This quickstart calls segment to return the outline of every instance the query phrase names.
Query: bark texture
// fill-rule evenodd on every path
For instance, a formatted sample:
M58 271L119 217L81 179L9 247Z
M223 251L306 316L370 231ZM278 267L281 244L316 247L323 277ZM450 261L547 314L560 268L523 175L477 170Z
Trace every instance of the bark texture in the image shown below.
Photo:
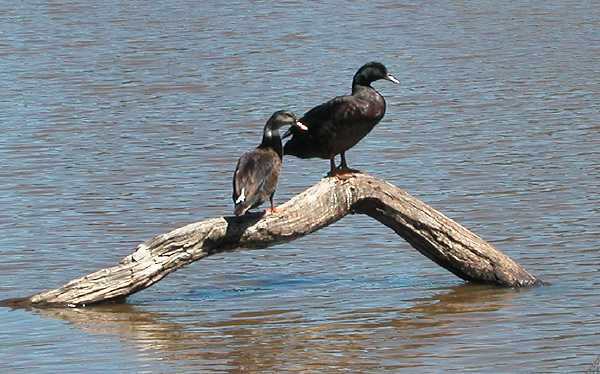
M470 231L406 192L384 181L366 174L353 174L342 178L326 178L279 207L277 213L265 216L255 215L215 218L193 223L158 236L139 245L133 253L125 257L116 265L71 281L61 287L39 293L24 299L23 303L80 306L107 301L122 299L157 282L170 273L190 263L219 252L241 248L262 248L289 241L330 225L350 213L367 214L392 229L421 253L466 281L510 287L526 287L542 284L539 280L510 258Z

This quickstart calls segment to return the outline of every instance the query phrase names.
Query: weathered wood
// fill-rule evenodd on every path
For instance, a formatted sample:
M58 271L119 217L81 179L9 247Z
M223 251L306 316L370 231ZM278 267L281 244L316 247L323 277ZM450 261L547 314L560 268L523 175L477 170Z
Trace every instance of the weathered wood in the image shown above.
M150 286L172 272L192 262L219 252L241 248L262 248L293 240L334 223L349 213L360 213L369 215L392 229L424 255L463 279L473 282L493 284L510 287L526 287L541 284L539 280L511 259L465 228L401 189L374 177L364 174L353 174L343 178L326 178L279 207L277 213L265 216L224 217L205 220L182 227L156 237L139 245L131 255L125 257L115 266L103 269L71 281L59 288L38 293L23 300L32 304L54 304L76 306L121 299Z

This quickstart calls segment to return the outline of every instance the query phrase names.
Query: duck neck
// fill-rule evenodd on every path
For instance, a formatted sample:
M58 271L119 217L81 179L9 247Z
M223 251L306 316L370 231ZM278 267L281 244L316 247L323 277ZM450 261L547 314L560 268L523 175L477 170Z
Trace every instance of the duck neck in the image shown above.
M374 91L374 88L369 85L367 85L353 84L352 89L352 95L354 95L358 94L362 92L369 91Z
M352 86L352 94L354 94L364 89L372 89L371 85L372 81L368 79L366 75L362 73L364 72L359 71L355 75L353 79Z
M273 149L278 155L281 160L283 156L283 151L281 139L278 129L273 129L268 126L264 129L262 141L258 147L259 148L267 149L268 148Z

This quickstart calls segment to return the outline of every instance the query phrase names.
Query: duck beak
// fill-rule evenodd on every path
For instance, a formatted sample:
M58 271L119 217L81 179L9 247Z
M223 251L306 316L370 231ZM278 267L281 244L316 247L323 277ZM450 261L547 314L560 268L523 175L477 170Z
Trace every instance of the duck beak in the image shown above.
M400 83L398 79L397 79L393 76L394 75L388 74L385 79L392 82L396 84L399 84Z
M294 125L290 126L287 131L283 134L282 139L284 139L292 135L293 133L293 129L296 128L300 129L302 131L308 131L308 127L301 122L299 121L297 121Z

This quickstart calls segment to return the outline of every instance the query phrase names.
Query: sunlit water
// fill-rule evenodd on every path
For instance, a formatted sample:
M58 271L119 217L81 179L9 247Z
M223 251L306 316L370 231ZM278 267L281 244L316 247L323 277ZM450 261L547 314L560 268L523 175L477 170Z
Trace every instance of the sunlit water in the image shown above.
M28 2L2 2L0 29L0 299L25 296L117 262L143 240L187 223L231 213L231 175L238 156L258 143L263 122L277 109L291 109L299 114L330 97L348 92L353 72L366 61L381 60L403 84L376 83L389 102L386 117L365 140L348 153L349 164L402 187L476 232L552 285L529 290L510 290L468 285L419 254L387 228L364 216L351 216L308 237L269 249L222 254L197 262L131 298L124 305L84 309L14 310L0 307L0 372L44 373L109 372L153 373L174 372L352 372L426 373L431 372L585 372L600 353L600 103L600 7L592 1L439 3L407 2L268 3L148 2ZM280 203L318 181L328 169L328 161L287 158L276 199Z

